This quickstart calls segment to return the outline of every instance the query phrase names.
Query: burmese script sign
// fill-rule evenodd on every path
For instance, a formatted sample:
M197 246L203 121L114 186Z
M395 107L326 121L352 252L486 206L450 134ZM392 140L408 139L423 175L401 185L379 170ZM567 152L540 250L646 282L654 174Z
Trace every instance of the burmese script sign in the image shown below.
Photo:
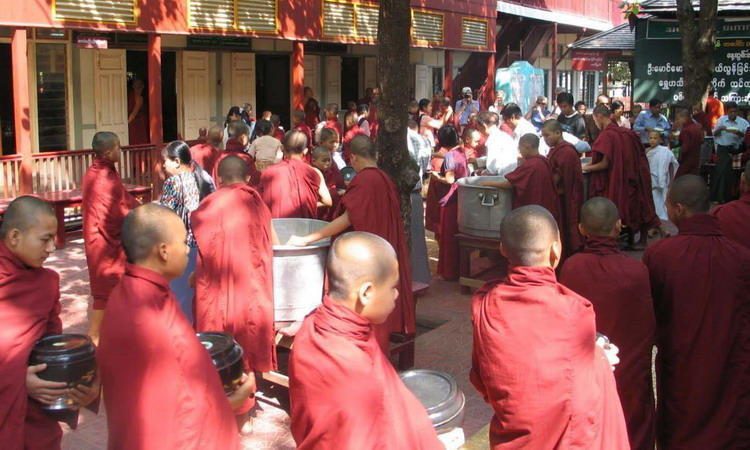
M639 21L636 30L636 36L634 78L634 102L646 102L655 97L667 103L676 103L683 100L683 69L681 59L681 43L677 21L648 19ZM717 26L717 42L714 54L715 66L713 84L721 101L733 101L746 104L750 102L750 20L720 19Z

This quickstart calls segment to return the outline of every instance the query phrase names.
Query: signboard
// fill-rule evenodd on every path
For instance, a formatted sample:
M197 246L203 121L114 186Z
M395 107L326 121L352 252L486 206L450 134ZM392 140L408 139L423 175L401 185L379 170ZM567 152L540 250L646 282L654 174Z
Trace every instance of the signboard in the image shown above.
M574 50L572 53L572 69L578 71L602 71L606 70L606 65L605 56L602 52L581 50Z
M640 103L647 102L654 97L668 103L676 103L684 100L682 89L684 85L679 28L676 21L656 20L642 20L637 24L634 66L634 101ZM746 104L750 102L750 20L738 20L722 19L717 26L717 43L714 52L715 69L712 83L721 101L733 101Z
M191 50L225 50L251 52L252 48L250 39L246 37L218 36L196 35L191 35L187 37L187 48Z
M109 43L106 38L96 37L78 36L76 42L77 48L92 49L107 49Z

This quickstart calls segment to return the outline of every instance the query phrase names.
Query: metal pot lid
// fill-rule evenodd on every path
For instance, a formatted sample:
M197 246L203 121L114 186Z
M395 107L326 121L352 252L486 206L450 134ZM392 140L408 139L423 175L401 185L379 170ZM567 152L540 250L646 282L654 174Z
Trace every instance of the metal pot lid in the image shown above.
M75 362L89 359L95 355L95 348L92 341L88 336L80 334L61 334L57 335L50 335L38 340L31 352L31 360L50 364L61 363Z
M488 181L508 181L504 176L494 175L490 176L476 176L464 177L458 180L457 182L460 188L464 188L468 187L471 188L492 191L497 191L498 189L494 187L484 186L480 185L481 182Z
M200 342L209 353L213 361L214 365L218 368L222 368L232 364L242 357L243 350L230 334L215 332L202 332L196 334Z
M460 413L464 406L465 401L463 393L459 389L455 379L449 374L432 370L416 369L398 373L406 386L426 408L431 420L434 425L439 425L450 420Z
M355 169L353 167L349 166L344 166L340 171L340 173L343 178L345 182L349 182L355 177L356 173Z

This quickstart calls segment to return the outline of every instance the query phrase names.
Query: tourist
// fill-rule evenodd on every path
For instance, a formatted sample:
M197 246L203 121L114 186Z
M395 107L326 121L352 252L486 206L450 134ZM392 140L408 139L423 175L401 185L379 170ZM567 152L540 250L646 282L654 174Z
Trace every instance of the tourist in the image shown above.
M283 147L282 143L275 135L276 131L271 121L265 120L259 120L256 126L256 134L257 138L250 145L247 152L250 156L254 158L256 167L259 172L263 172L268 167L281 161L283 157Z
M746 120L738 116L738 105L734 102L726 102L724 106L726 114L719 119L713 132L717 158L711 181L711 199L719 203L724 203L732 200L732 193L738 183L733 168L733 156L742 152L741 146L747 130L750 126Z
M583 115L576 111L573 107L574 100L572 94L565 92L558 95L556 102L560 109L560 113L557 117L558 122L562 125L564 131L571 134L577 138L582 140L586 140L586 127Z
M612 108L613 122L619 126L630 129L631 128L631 124L627 117L625 117L625 108L623 103L617 99L612 102Z
M480 132L487 137L485 142L487 159L486 162L486 174L503 176L515 169L518 163L518 152L517 145L511 136L498 128L499 117L496 113L482 112L477 117L477 124Z
M499 115L504 107L505 101L505 90L496 90L495 95L495 99L492 105L489 106L488 111L495 113Z
M454 110L458 120L458 124L461 129L468 124L468 120L471 114L480 114L480 106L478 101L473 99L472 89L469 87L464 87L461 92L462 98L456 102Z
M750 249L750 232L748 232L748 224L750 224L750 161L745 166L744 170L741 176L740 187L740 199L719 206L711 212L718 220L722 233L727 237L741 244Z
M538 131L535 126L523 117L523 113L518 105L514 103L507 103L503 109L501 114L503 122L503 126L508 128L509 132L514 139L517 146L521 137L527 134L534 134L538 135Z
M535 104L531 110L527 113L526 117L538 132L540 132L543 125L545 121L549 118L551 114L547 107L549 102L545 96L538 96Z
M649 140L648 133L652 131L657 131L661 134L663 138L667 138L671 127L666 117L661 113L662 107L662 102L658 99L654 98L649 101L649 110L641 112L636 119L632 129L639 134L641 142L646 146Z
M420 134L426 139L432 149L435 149L437 144L435 139L435 135L438 129L439 129L446 123L442 120L436 119L432 117L432 107L430 101L427 99L421 99L419 102L419 114L418 121ZM440 170L436 169L433 166L433 170Z
M224 124L224 134L223 132L224 139L223 143L225 148L227 142L230 138L229 126L232 122L237 121L242 121L241 112L240 108L237 106L232 106L229 110L226 117ZM254 134L248 134L248 136L254 136Z

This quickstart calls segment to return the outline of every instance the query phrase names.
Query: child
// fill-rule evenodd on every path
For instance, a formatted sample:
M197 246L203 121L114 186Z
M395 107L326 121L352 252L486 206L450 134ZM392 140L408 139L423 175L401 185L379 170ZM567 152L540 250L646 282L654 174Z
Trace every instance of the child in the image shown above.
M340 140L337 131L331 128L324 128L320 133L318 141L320 146L326 148L331 154L332 159L339 170L346 166L346 164L342 156L340 149Z
M329 221L333 219L333 215L337 209L341 195L345 193L346 186L343 178L337 166L332 163L331 153L326 147L318 146L312 151L312 166L320 170L323 175L331 197L332 203L331 207L318 207L318 219Z
M672 151L662 144L662 134L658 131L652 131L648 133L649 141L649 146L647 150L647 156L651 175L652 189L652 194L657 215L662 222L661 229L663 233L664 230L664 224L668 219L666 208L666 196L669 186L674 178L679 165Z
M239 448L237 428L232 409L242 406L256 386L254 377L245 377L237 390L227 398L218 374L206 350L197 339L195 332L182 314L168 283L183 273L187 263L186 231L182 220L168 208L155 204L145 204L128 213L123 225L122 241L128 261L125 274L110 296L101 329L101 342L97 357L104 390L107 415L109 448L193 448L222 450Z
M309 150L313 149L312 131L309 126L305 122L305 115L304 111L300 110L295 110L292 115L292 129L302 132L306 136L307 140L308 153L306 154L308 163L309 161L309 157L310 153Z
M481 134L477 129L466 126L462 135L462 148L468 162L470 173L473 173L477 168L476 164L477 152L477 148L480 146Z
M324 129L331 129L336 130L338 141L340 144L343 137L343 128L338 118L339 110L338 104L334 103L329 103L325 109L326 120L318 124L315 131L316 140L320 145L321 139L320 135Z

